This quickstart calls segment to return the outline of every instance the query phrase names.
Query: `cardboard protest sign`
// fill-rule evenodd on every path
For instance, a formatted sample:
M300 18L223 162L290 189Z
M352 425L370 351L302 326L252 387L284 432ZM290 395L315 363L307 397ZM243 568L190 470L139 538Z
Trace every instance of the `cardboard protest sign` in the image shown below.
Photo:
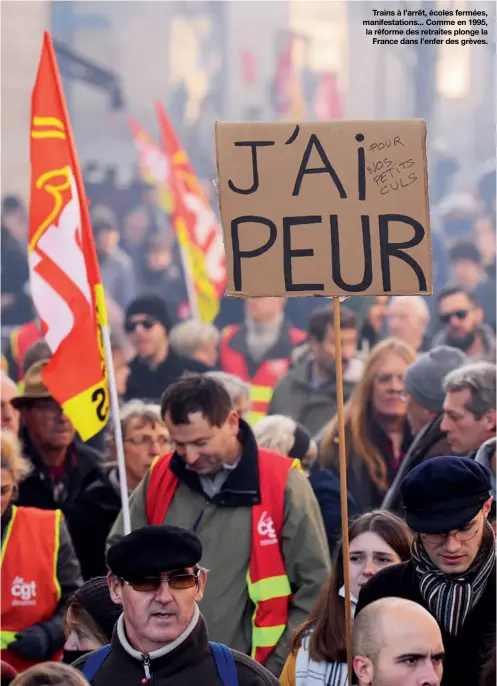
M300 123L216 123L216 132L219 196L227 263L227 295L236 297L321 295L325 296L427 294L432 293L432 278L426 148L426 124L424 120L346 121Z

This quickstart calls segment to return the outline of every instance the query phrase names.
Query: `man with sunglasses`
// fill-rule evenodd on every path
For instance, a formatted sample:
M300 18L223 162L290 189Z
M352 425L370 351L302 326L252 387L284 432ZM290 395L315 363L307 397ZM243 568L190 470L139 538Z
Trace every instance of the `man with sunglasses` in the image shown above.
M125 329L136 355L129 365L130 373L127 381L125 400L140 399L158 402L162 394L168 386L188 371L202 373L210 368L195 360L181 356L170 347L168 337L171 326L170 316L165 301L156 295L143 295L131 302L126 310L125 321Z
M434 337L433 345L445 345L461 349L470 358L495 362L496 357L495 334L490 327L483 322L484 314L475 294L461 286L444 287L439 293L436 300L438 316L444 329Z
M186 530L172 526L148 526L132 532L110 548L107 556L109 589L113 602L122 606L122 612L114 630L111 644L77 660L74 664L93 686L123 686L142 683L156 686L201 684L205 686L276 686L279 682L260 665L245 655L216 644L209 643L206 623L199 610L198 602L202 599L207 578L207 571L198 565L202 556L202 545L196 535Z
M359 598L356 615L366 606L380 598L391 596L400 597L419 603L432 613L439 624L446 653L442 686L476 684L495 636L496 614L495 541L493 530L487 520L492 503L490 470L472 459L450 456L433 458L413 469L402 482L401 489L407 523L415 533L409 561L381 571L362 588Z

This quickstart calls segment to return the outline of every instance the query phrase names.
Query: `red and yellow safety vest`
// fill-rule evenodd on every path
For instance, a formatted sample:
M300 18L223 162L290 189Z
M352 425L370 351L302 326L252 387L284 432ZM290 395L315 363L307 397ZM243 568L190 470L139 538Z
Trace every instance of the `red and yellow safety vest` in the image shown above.
M284 633L288 620L288 609L292 594L281 551L281 539L284 517L284 495L289 471L293 468L301 468L298 460L293 461L275 452L259 448L258 455L259 478L261 503L252 506L252 536L250 562L247 577L248 594L255 607L252 622L252 642L251 657L263 665ZM178 484L178 479L169 468L173 453L157 458L151 467L146 500L146 512L148 524L163 525Z
M12 651L8 650L8 646L15 640L15 634L36 624L51 619L54 615L60 599L61 591L57 576L57 564L59 549L59 533L62 514L60 510L45 510L34 508L14 506L1 549L1 659L7 662L20 673L38 662L25 660ZM59 661L62 656L62 650L50 659Z
M223 371L237 376L244 381L251 384L250 403L250 412L248 418L248 423L253 426L256 422L267 414L275 386L281 377L288 372L291 364L290 356L282 358L273 358L262 361L255 374L250 376L245 357L241 351L237 351L230 345L234 335L239 331L240 327L236 325L225 328L220 347L220 366ZM291 326L288 330L289 338L289 348L299 345L305 340L306 335L303 331Z

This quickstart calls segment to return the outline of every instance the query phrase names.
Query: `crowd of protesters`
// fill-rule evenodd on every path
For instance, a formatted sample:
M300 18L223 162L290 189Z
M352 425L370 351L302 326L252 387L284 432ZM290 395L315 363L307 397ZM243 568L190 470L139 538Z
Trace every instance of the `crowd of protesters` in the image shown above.
M111 318L113 363L122 408L102 432L84 443L42 380L51 355L31 306L26 253L27 215L17 199L5 197L2 207L2 323L14 327L5 341L1 382L2 684L138 684L235 684L300 686L347 686L347 644L350 637L356 684L486 685L495 682L496 319L495 314L495 171L492 192L487 176L481 181L472 219L458 216L458 205L443 209L438 248L446 257L445 274L431 299L416 296L351 298L342 303L340 318L342 353L349 522L341 522L334 311L327 300L270 298L223 302L217 320L210 325L190 318L181 262L168 218L149 187L141 188L138 202L120 214L100 200L91 204L92 222ZM113 422L118 421L122 431L132 533L125 536ZM352 636L346 636L343 527L348 527Z

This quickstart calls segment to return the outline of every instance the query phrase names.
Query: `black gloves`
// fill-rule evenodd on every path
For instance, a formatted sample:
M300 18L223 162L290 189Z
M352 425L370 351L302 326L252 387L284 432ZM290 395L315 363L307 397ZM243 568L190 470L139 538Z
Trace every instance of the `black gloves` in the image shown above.
M44 660L51 656L47 654L51 643L49 634L42 623L16 633L16 640L8 646L9 650L16 652L19 656L27 660Z

